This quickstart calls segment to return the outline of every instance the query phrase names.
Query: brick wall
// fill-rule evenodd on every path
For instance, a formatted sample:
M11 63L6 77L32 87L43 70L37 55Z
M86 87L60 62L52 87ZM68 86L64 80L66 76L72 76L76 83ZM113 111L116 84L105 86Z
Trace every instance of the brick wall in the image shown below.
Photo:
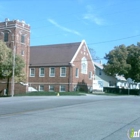
M60 85L65 85L65 87L66 91L70 90L67 88L69 87L68 84L58 84L60 83L56 84L44 83L33 83L35 84L30 83L30 86L39 91L39 85L42 85L40 84L44 85L44 91L49 91L49 86L52 85L54 86L54 92L60 92Z
M29 82L31 87L33 87L38 90L39 90L39 85L44 85L44 89L45 91L49 91L49 85L53 85L55 86L55 90L56 92L59 91L59 86L61 85L65 85L66 87L66 91L74 91L74 88L78 85L80 85L84 87L86 85L88 89L88 87L92 87L93 78L89 78L89 72L92 72L92 76L94 73L94 68L92 60L88 49L85 43L84 42L78 51L78 52L72 64L71 65L66 67L66 77L60 77L60 67L55 67L55 77L50 77L49 74L49 68L51 67L44 67L45 69L45 77L39 77L39 68L42 68L40 67L31 67L30 65L30 68L35 68L35 77L29 77ZM84 56L87 60L87 73L85 74L81 73L81 61ZM80 69L79 70L79 76L77 77L75 76L76 68Z
M40 77L39 74L39 68L42 68L40 67L29 67L31 68L35 68L35 77L30 77L29 75L29 86L30 86L38 90L39 90L39 85L44 85L44 89L45 91L49 91L49 85L54 85L55 87L55 91L58 92L59 90L59 86L61 85L65 85L66 89L66 91L68 91L69 79L69 67L66 67L66 77L60 77L60 68L62 67L52 67L54 68L55 68L55 77L50 77L49 74L49 70L51 67L44 67L45 71L45 75L44 77Z
M14 21L5 20L5 22L0 22L0 40L3 40L4 42L4 33L7 32L8 34L8 41L6 41L6 45L13 50L14 46L16 47L16 54L17 54L21 55L21 51L24 51L24 55L22 55L22 57L25 63L25 67L24 70L26 77L26 81L24 82L28 82L29 67L30 45L30 26L28 25L23 21L13 20ZM21 35L24 35L25 39L25 41L23 44L21 41Z
M16 94L25 93L26 92L26 88L28 87L22 85L19 83L15 83L15 87L14 94ZM0 83L0 91L2 91L0 94L0 95L4 95L4 89L6 89L7 85L6 83ZM9 83L9 95L11 95L11 83Z
M73 76L72 81L72 87L73 89L76 85L77 86L78 83L81 84L85 85L86 83L88 87L91 87L92 86L93 78L90 79L89 76L89 72L92 72L92 76L94 73L94 66L92 62L92 60L90 56L90 54L87 47L85 43L83 43L80 50L79 51L77 55L77 56L73 62L72 73L72 78ZM87 73L85 74L81 73L81 61L84 56L87 60ZM75 76L76 70L77 67L79 70L79 76L77 77Z

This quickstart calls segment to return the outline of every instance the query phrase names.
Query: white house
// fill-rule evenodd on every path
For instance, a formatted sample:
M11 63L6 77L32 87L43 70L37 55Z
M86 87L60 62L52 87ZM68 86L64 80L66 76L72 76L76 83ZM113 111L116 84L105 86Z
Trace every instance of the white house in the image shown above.
M126 80L123 76L115 75L117 76L110 76L106 74L103 70L103 66L102 63L100 63L94 62L95 68L95 74L93 82L93 89L96 90L103 90L103 87L115 87L117 86L121 88L122 87L126 86L127 81Z

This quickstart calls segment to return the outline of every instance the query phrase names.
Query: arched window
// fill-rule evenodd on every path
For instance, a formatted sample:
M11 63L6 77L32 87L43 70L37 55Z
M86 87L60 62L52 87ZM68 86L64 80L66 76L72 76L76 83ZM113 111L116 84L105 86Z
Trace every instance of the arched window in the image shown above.
M84 56L81 61L81 73L86 74L87 74L87 60Z
M8 32L5 32L4 35L4 42L7 42L8 40Z
M22 34L21 37L21 43L25 43L25 35Z

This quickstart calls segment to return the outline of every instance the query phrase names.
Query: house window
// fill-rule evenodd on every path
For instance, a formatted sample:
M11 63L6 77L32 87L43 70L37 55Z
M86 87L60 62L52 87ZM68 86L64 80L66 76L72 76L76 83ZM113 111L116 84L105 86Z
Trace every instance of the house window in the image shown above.
M83 50L86 51L86 46L85 47L84 45Z
M60 70L60 77L66 77L66 67L61 67Z
M4 42L7 42L8 40L8 32L5 32L4 35Z
M51 77L55 77L55 68L51 67L49 70L49 76Z
M24 51L22 49L21 54L23 57L24 55Z
M76 68L75 76L78 77L79 77L79 70L80 69Z
M39 85L39 91L44 91L44 85Z
M35 68L30 68L30 77L35 77Z
M92 79L92 72L90 70L89 75L89 79Z
M100 68L99 71L99 75L102 75L102 72Z
M61 85L59 91L61 92L65 92L66 90L66 89L65 85Z
M81 73L86 74L87 74L87 60L84 56L81 61Z
M25 43L25 36L23 35L21 35L21 43Z
M45 75L45 69L44 68L40 68L39 71L39 77L44 77Z
M54 92L54 85L49 85L49 90L50 92Z

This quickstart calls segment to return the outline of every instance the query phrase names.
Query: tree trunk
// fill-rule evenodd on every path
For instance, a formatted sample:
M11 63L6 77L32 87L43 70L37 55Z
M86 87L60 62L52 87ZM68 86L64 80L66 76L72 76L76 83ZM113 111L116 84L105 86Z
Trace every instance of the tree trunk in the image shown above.
M10 78L8 76L7 80L7 84L6 93L8 97L9 89L9 82Z

